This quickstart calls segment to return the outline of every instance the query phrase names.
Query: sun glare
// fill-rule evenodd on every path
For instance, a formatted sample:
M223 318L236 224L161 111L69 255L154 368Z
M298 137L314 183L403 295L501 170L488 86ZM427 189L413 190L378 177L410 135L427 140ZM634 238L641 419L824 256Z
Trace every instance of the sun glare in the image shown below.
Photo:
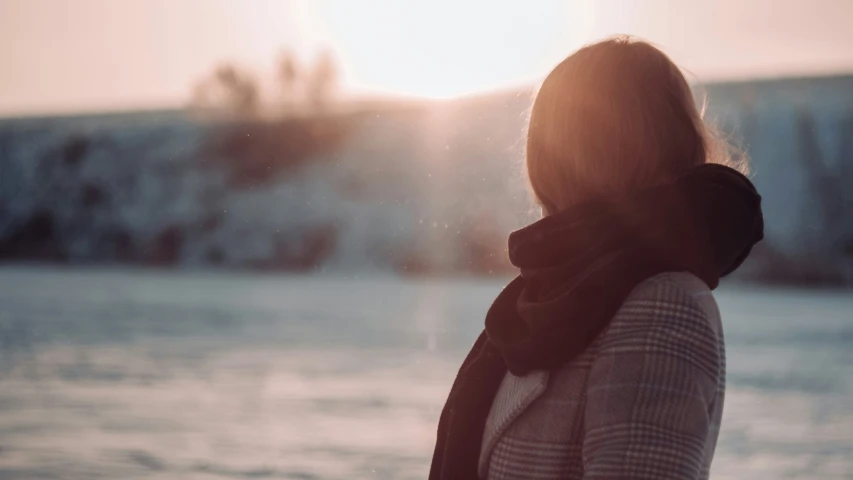
M532 81L543 74L560 58L583 41L591 20L591 5L589 1L538 0L529 2L514 2L433 0L429 2L402 2L395 0L378 0L359 2L344 0L326 0L317 13L328 34L328 40L338 51L345 70L345 82L352 91L369 91L400 95L445 99Z

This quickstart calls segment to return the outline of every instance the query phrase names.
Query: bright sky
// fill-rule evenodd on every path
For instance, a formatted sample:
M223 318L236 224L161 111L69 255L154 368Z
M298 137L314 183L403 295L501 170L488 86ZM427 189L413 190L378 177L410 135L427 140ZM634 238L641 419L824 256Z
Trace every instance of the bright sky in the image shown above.
M634 33L657 43L700 79L853 72L853 0L311 0L0 0L0 115L179 106L187 102L192 84L223 60L233 60L262 74L270 72L281 47L288 46L308 60L318 46L331 45L337 50L343 64L345 86L349 92L371 92L434 97L449 97L534 81L580 44L613 33Z

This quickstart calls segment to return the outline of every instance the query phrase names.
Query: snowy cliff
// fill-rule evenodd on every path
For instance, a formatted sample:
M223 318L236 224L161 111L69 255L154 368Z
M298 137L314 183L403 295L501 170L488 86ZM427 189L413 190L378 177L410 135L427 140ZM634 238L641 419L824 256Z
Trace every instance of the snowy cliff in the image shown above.
M705 88L709 102L708 115L746 149L750 157L753 181L763 197L766 239L756 253L753 265L759 277L789 279L811 282L853 283L853 76L841 77L811 78L711 85Z
M523 131L531 94L523 91L450 102L422 104L314 118L251 123L205 123L176 112L0 121L0 259L58 261L76 263L118 262L163 265L203 265L294 270L390 270L419 274L460 272L484 274L509 271L505 256L505 233L531 220L532 210L522 173ZM755 279L852 282L853 273L853 192L853 77L708 85L710 113L751 155L755 182L765 199L767 240L744 273Z

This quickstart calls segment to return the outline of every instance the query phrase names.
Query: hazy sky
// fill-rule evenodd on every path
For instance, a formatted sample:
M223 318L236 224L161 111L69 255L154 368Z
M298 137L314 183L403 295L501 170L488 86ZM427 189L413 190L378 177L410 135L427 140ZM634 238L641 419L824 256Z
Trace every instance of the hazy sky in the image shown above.
M0 0L0 115L30 113L177 106L186 102L193 82L226 59L254 69L260 77L270 71L281 47L288 46L308 60L319 45L331 45L338 51L344 68L346 87L351 91L446 97L532 81L544 75L552 65L582 43L612 33L634 33L657 43L700 79L853 72L853 0L407 0Z

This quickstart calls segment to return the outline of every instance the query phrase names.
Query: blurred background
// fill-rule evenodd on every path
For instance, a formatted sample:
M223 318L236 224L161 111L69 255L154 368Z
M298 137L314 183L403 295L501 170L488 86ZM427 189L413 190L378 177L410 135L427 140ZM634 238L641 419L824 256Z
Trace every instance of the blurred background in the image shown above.
M525 121L537 84L551 67L582 44L616 33L635 34L660 46L685 68L709 119L751 156L754 182L765 200L766 238L739 272L717 291L727 334L729 372L726 410L713 478L853 478L853 22L853 2L846 0L644 0L460 0L0 0L0 479L426 478L437 419L459 363L479 332L489 303L514 273L506 258L506 234L537 218L522 172Z

